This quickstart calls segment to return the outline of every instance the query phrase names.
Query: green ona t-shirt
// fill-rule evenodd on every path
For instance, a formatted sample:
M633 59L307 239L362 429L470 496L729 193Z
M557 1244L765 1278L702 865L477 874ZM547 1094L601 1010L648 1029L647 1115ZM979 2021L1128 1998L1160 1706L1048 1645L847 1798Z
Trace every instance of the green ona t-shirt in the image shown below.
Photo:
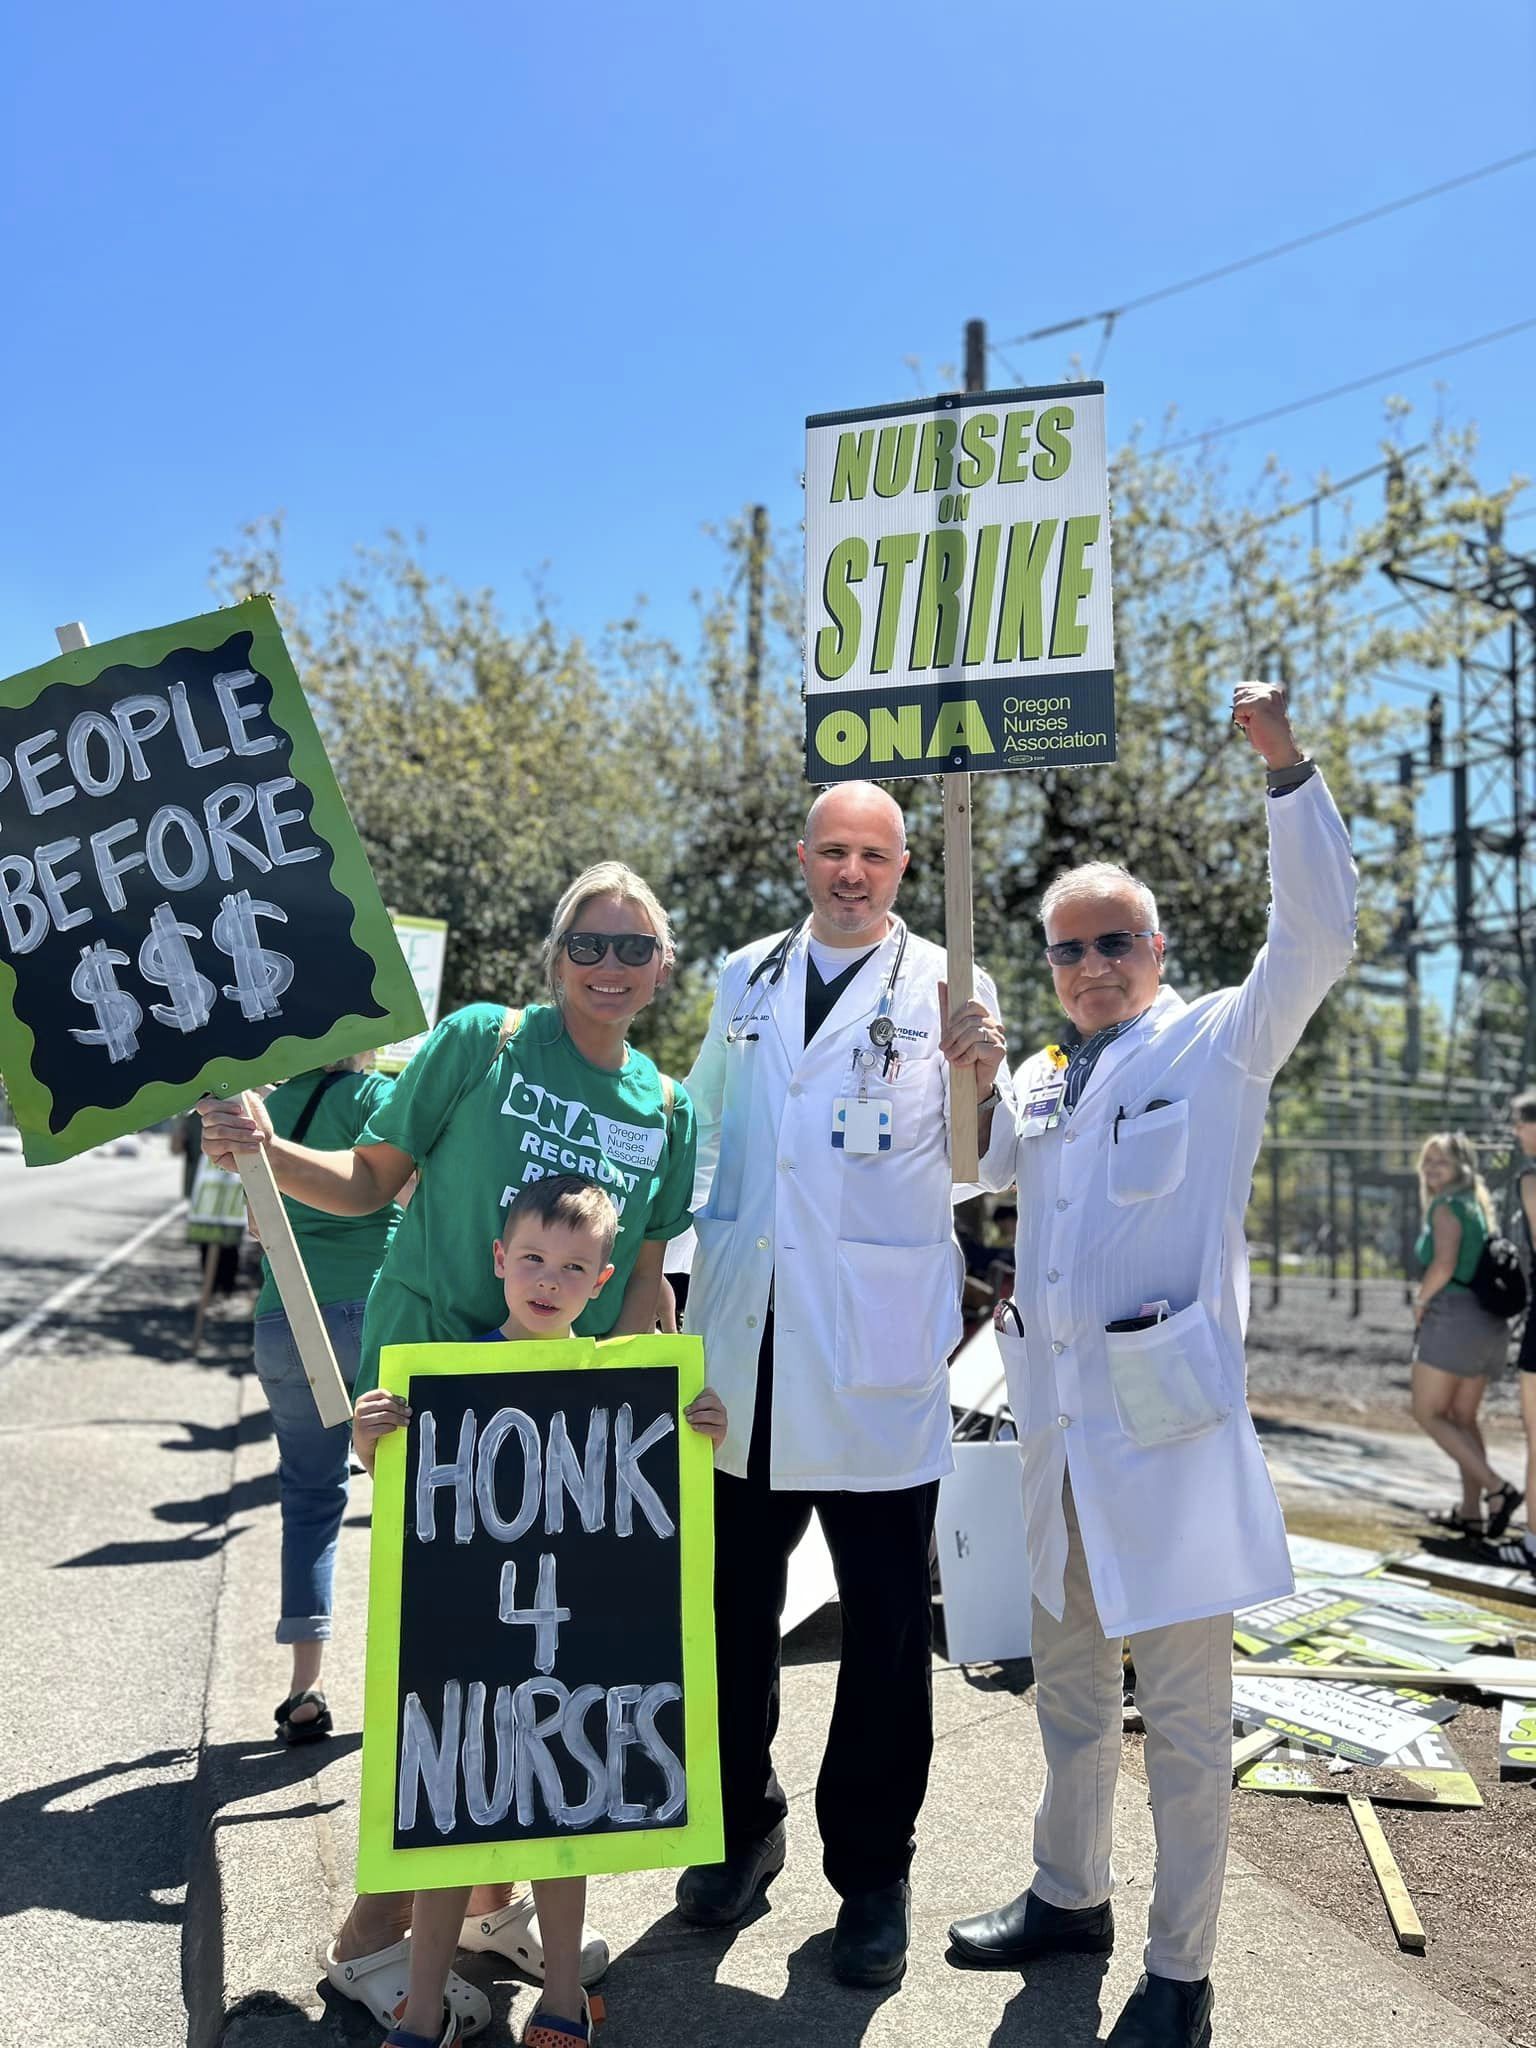
M395 1203L363 1216L334 1216L287 1197L283 1198L315 1296L319 1305L366 1300L403 1213ZM278 1136L290 1137L318 1085L326 1083L302 1142L322 1150L345 1150L355 1145L372 1116L386 1104L394 1086L393 1078L366 1071L329 1076L315 1069L281 1084L265 1101ZM257 1317L281 1311L283 1305L266 1256L262 1259L263 1278L254 1313Z
M1449 1285L1464 1289L1469 1285L1488 1235L1481 1208L1474 1196L1460 1194L1437 1196L1431 1203L1416 1249L1420 1265L1427 1268L1433 1257L1433 1219L1437 1209L1445 1207L1455 1216L1462 1228L1456 1267Z
M367 1304L357 1394L377 1385L379 1350L388 1344L471 1340L506 1320L504 1291L493 1270L492 1249L515 1193L527 1182L560 1172L582 1175L607 1188L621 1214L612 1277L574 1324L575 1334L599 1338L611 1332L643 1242L674 1238L688 1227L696 1148L695 1117L687 1093L678 1086L668 1130L660 1074L650 1058L632 1047L618 1073L593 1066L573 1046L554 1005L532 1006L499 1056L495 1050L505 1014L500 1006L476 1003L447 1017L431 1032L358 1142L392 1144L416 1160L421 1178Z

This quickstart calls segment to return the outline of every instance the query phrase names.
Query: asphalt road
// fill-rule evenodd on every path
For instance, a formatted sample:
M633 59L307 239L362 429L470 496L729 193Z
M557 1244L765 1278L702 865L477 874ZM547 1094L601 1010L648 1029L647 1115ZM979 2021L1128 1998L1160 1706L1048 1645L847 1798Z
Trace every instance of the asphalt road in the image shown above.
M197 1363L186 1356L200 1269L177 1221L76 1297L59 1316L0 1355L0 1557L4 1558L7 1656L0 1660L0 1909L8 1962L0 1978L0 2041L168 2048L185 2039L180 1924L190 1853L201 1827L192 1796L204 1711L212 1629L222 1575L238 1407L237 1370L249 1360L249 1323L217 1317ZM26 1174L14 1153L0 1158L0 1333L176 1202L180 1171L159 1140L137 1158L100 1156Z
M181 1198L181 1161L171 1156L163 1135L134 1140L136 1154L105 1147L57 1166L27 1169L14 1142L0 1142L0 1345L7 1330L67 1282L86 1271Z

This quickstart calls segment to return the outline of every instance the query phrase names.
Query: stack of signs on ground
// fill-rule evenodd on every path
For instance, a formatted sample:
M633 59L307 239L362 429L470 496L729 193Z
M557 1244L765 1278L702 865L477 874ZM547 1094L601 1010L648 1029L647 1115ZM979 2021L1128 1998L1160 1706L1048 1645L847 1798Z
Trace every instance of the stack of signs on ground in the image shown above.
M1490 1597L1521 1605L1536 1606L1536 1574L1522 1567L1489 1563L1461 1554L1444 1555L1423 1551L1393 1561L1393 1571L1460 1594Z
M1502 1704L1499 1742L1501 1779L1519 1781L1536 1780L1536 1702L1506 1697Z
M1109 516L1103 386L1085 384L945 397L808 419L806 470L806 775L810 782L1110 762L1115 755Z
M708 1440L688 1429L681 1412L704 1383L699 1339L655 1336L615 1340L386 1347L380 1383L410 1399L411 1424L381 1441L374 1496L358 1884L368 1892L717 1862L723 1853L716 1726L712 1578L712 1458Z
M29 1164L48 1164L188 1109L197 1096L278 1080L421 1030L422 1009L266 598L211 615L79 650L0 683L0 1061Z
M1373 1575L1362 1578L1303 1579L1294 1595L1242 1612L1235 1621L1234 1640L1241 1655L1260 1655L1270 1646L1310 1642L1318 1653L1328 1649L1331 1662L1350 1661L1427 1671L1455 1669L1473 1652L1507 1641L1512 1625L1504 1618L1440 1594Z
M1290 1740L1238 1775L1245 1789L1342 1797L1351 1792L1390 1803L1481 1806L1481 1794L1444 1728L1462 1706L1443 1692L1348 1679L1351 1664L1433 1673L1466 1672L1469 1683L1486 1689L1495 1680L1522 1676L1523 1668L1513 1659L1478 1654L1508 1644L1514 1625L1506 1618L1441 1593L1386 1577L1372 1554L1361 1553L1366 1570L1346 1575L1347 1547L1312 1546L1304 1562L1331 1575L1308 1576L1303 1567L1295 1594L1239 1613L1234 1626L1235 1647L1243 1661L1317 1667L1318 1682L1235 1673L1233 1714L1239 1727L1284 1729Z

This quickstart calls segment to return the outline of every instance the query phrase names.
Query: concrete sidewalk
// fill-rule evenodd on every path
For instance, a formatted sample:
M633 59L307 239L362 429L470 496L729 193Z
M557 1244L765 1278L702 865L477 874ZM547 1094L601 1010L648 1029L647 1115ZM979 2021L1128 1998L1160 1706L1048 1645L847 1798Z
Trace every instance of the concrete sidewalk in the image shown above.
M790 1862L755 1920L724 1936L691 1930L672 1913L670 1873L595 1879L589 1916L607 1934L617 1957L606 1983L605 2048L674 2042L724 2048L811 2041L825 2048L949 2041L1062 2047L1104 2039L1138 1972L1154 1844L1143 1783L1123 1773L1117 1803L1120 1951L1107 1961L1062 1961L1021 1976L958 1972L943 1960L949 1920L1010 1896L1027 1881L1031 1814L1043 1773L1033 1703L983 1672L935 1666L936 1753L915 1871L912 1967L896 1991L858 1994L832 1983L824 1965L836 1900L821 1876L811 1791L835 1682L836 1616L822 1615L796 1634L786 1668L778 1771L792 1801ZM379 2040L364 2010L319 1994L316 1953L346 1913L355 1845L368 1482L359 1480L343 1541L337 1639L326 1680L341 1737L315 1749L286 1752L268 1742L271 1703L282 1695L286 1662L271 1642L278 1582L277 1509L258 1509L242 1542L229 1546L213 1662L202 1778L208 1829L189 1883L186 1958L192 2048L305 2048ZM1495 2048L1502 2039L1435 1994L1415 1961L1395 1953L1383 1911L1379 1945L1360 1942L1233 1857L1217 1969L1217 2042L1232 2048L1386 2048L1406 2040L1433 2040L1439 2048ZM484 1958L461 1958L463 1968L492 1994L495 2016L487 2042L506 2041L532 2008L532 1990ZM246 1498L275 1455L265 1438L241 1449L235 1499ZM246 1407L262 1402L254 1379L245 1380ZM1359 1882L1375 1889L1362 1855Z

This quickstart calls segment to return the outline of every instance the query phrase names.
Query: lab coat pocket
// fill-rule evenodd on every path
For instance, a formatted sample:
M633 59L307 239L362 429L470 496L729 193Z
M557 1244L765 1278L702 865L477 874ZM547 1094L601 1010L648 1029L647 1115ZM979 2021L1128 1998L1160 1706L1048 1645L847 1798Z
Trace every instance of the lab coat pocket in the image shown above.
M1197 1302L1160 1323L1135 1331L1105 1332L1110 1377L1121 1428L1139 1447L1152 1448L1196 1438L1220 1426L1231 1412L1231 1396L1216 1337L1204 1306Z
M961 1336L960 1299L963 1271L959 1251L953 1240L922 1246L888 1246L841 1239L837 1247L837 1304L835 1382L839 1392L912 1395L931 1387Z
M1026 1346L1023 1338L1014 1327L1011 1303L1005 1303L994 1321L994 1332L998 1351L1004 1371L1009 1405L1018 1434L1022 1439L1030 1430L1031 1393Z
M1108 1150L1108 1192L1111 1203L1121 1207L1170 1194L1183 1183L1187 1164L1189 1107L1187 1101L1177 1101L1135 1116L1127 1115L1116 1120Z
M904 1058L896 1072L889 1080L877 1076L869 1088L870 1095L888 1099L892 1106L892 1151L899 1152L911 1150L925 1134L938 1112L941 1059L937 1055Z

